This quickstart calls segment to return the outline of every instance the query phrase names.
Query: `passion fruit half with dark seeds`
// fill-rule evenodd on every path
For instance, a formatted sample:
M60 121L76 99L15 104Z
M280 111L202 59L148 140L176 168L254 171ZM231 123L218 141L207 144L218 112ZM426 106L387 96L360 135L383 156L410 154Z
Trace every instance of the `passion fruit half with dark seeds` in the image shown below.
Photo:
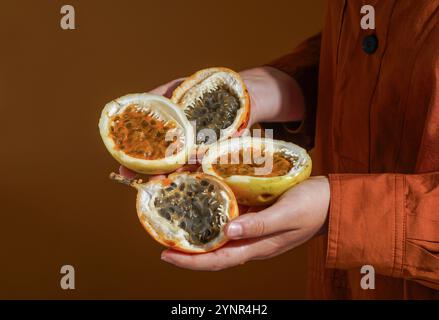
M250 99L245 85L239 74L227 68L218 67L200 70L181 83L174 91L171 100L175 103L181 106L190 122L196 126L196 141L198 145L205 145L228 138L246 127L249 119L250 111Z
M216 177L200 173L191 173L184 172L170 174L166 179L154 180L144 183L138 180L129 180L117 174L112 173L110 177L114 180L131 186L137 189L137 213L142 224L151 236L160 243L176 250L191 253L199 253L211 251L217 249L226 243L227 239L224 232L224 228L227 223L239 215L237 202L231 189L222 181Z

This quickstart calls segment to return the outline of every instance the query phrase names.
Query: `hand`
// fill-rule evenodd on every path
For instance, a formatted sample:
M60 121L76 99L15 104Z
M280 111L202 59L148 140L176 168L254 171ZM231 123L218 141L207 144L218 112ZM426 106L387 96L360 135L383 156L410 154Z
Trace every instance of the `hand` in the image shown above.
M189 255L170 250L163 251L162 259L178 266L196 270L218 270L244 263L249 260L268 258L282 253L303 243L316 234L324 229L329 203L329 188L327 179L323 177L309 179L284 194L273 206L258 213L250 213L240 217L226 227L226 233L229 238L235 240L230 242L222 248L214 252L198 255ZM242 77L247 86L251 101L251 111L249 125L263 121L297 121L302 120L304 113L304 100L300 87L294 79L279 70L269 67L261 67L240 72ZM170 98L173 91L184 79L177 79L155 89L150 92ZM136 173L124 167L120 167L120 173L124 176L132 179L136 177ZM165 178L164 175L150 176L149 180ZM187 170L187 166L177 171ZM193 172L193 166L188 169Z
M187 254L168 249L162 252L162 260L183 268L195 270L208 270L215 271L239 265L251 260L267 259L279 255L304 243L316 235L326 232L327 218L330 199L330 191L328 179L322 176L310 178L289 190L272 206L259 212L248 213L240 216L226 226L226 236L232 240L223 247L215 251L203 254Z
M295 79L283 72L271 67L265 66L246 70L240 73L241 76L247 87L250 96L251 108L249 126L261 122L280 122L299 121L303 120L305 107L304 104L304 98L300 87Z

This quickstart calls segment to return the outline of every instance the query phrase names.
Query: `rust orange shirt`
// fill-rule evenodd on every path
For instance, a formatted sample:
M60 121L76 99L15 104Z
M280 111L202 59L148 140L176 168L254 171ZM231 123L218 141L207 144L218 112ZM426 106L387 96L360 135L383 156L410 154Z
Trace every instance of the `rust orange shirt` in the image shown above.
M295 77L302 87L307 102L307 114L300 131L305 134L299 141L315 147L312 151L315 174L329 175L331 190L328 237L315 239L312 245L310 295L316 298L362 298L366 299L439 298L439 0L388 0L384 1L329 0L326 21L322 34L306 41L291 54L275 61L271 65ZM372 265L377 273L374 290L363 290L360 285L362 265ZM360 26L362 5L373 5L375 12L375 30L363 30ZM367 41L369 48L363 48Z

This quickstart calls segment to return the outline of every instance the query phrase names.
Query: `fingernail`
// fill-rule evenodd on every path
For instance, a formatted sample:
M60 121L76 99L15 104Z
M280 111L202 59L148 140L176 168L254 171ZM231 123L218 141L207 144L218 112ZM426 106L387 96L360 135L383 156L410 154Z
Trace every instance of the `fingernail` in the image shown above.
M227 231L227 236L230 238L236 238L242 236L243 232L242 226L238 223L232 223L228 226Z

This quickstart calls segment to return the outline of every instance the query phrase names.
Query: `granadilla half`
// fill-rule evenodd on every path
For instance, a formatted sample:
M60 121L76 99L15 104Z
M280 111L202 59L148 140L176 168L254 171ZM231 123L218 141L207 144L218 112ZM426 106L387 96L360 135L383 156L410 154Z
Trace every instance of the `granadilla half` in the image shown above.
M198 145L206 145L230 137L246 127L249 118L250 110L250 99L245 85L239 74L227 68L207 68L199 71L182 82L173 92L172 101L180 106L184 111L188 119L196 127L196 141Z
M194 131L181 109L168 99L161 96L144 93L127 95L112 101L104 107L99 123L100 134L106 147L113 157L121 164L130 169L143 174L155 174L168 173L174 171L185 164L195 141Z
M309 177L312 164L311 159L305 150L293 143L265 138L247 137L241 137L223 141L210 145L208 150L202 161L203 172L217 177L225 181L233 191L237 199L238 203L251 206L272 204L280 195L293 186Z
M146 183L138 180L129 180L117 174L112 173L110 177L117 181L131 186L137 189L137 213L142 224L151 236L160 243L175 250L191 253L200 253L215 250L228 242L224 232L224 226L230 221L238 216L238 205L231 189L221 180L215 177L201 173L193 173L183 172L170 174L167 178L159 180L152 180Z

